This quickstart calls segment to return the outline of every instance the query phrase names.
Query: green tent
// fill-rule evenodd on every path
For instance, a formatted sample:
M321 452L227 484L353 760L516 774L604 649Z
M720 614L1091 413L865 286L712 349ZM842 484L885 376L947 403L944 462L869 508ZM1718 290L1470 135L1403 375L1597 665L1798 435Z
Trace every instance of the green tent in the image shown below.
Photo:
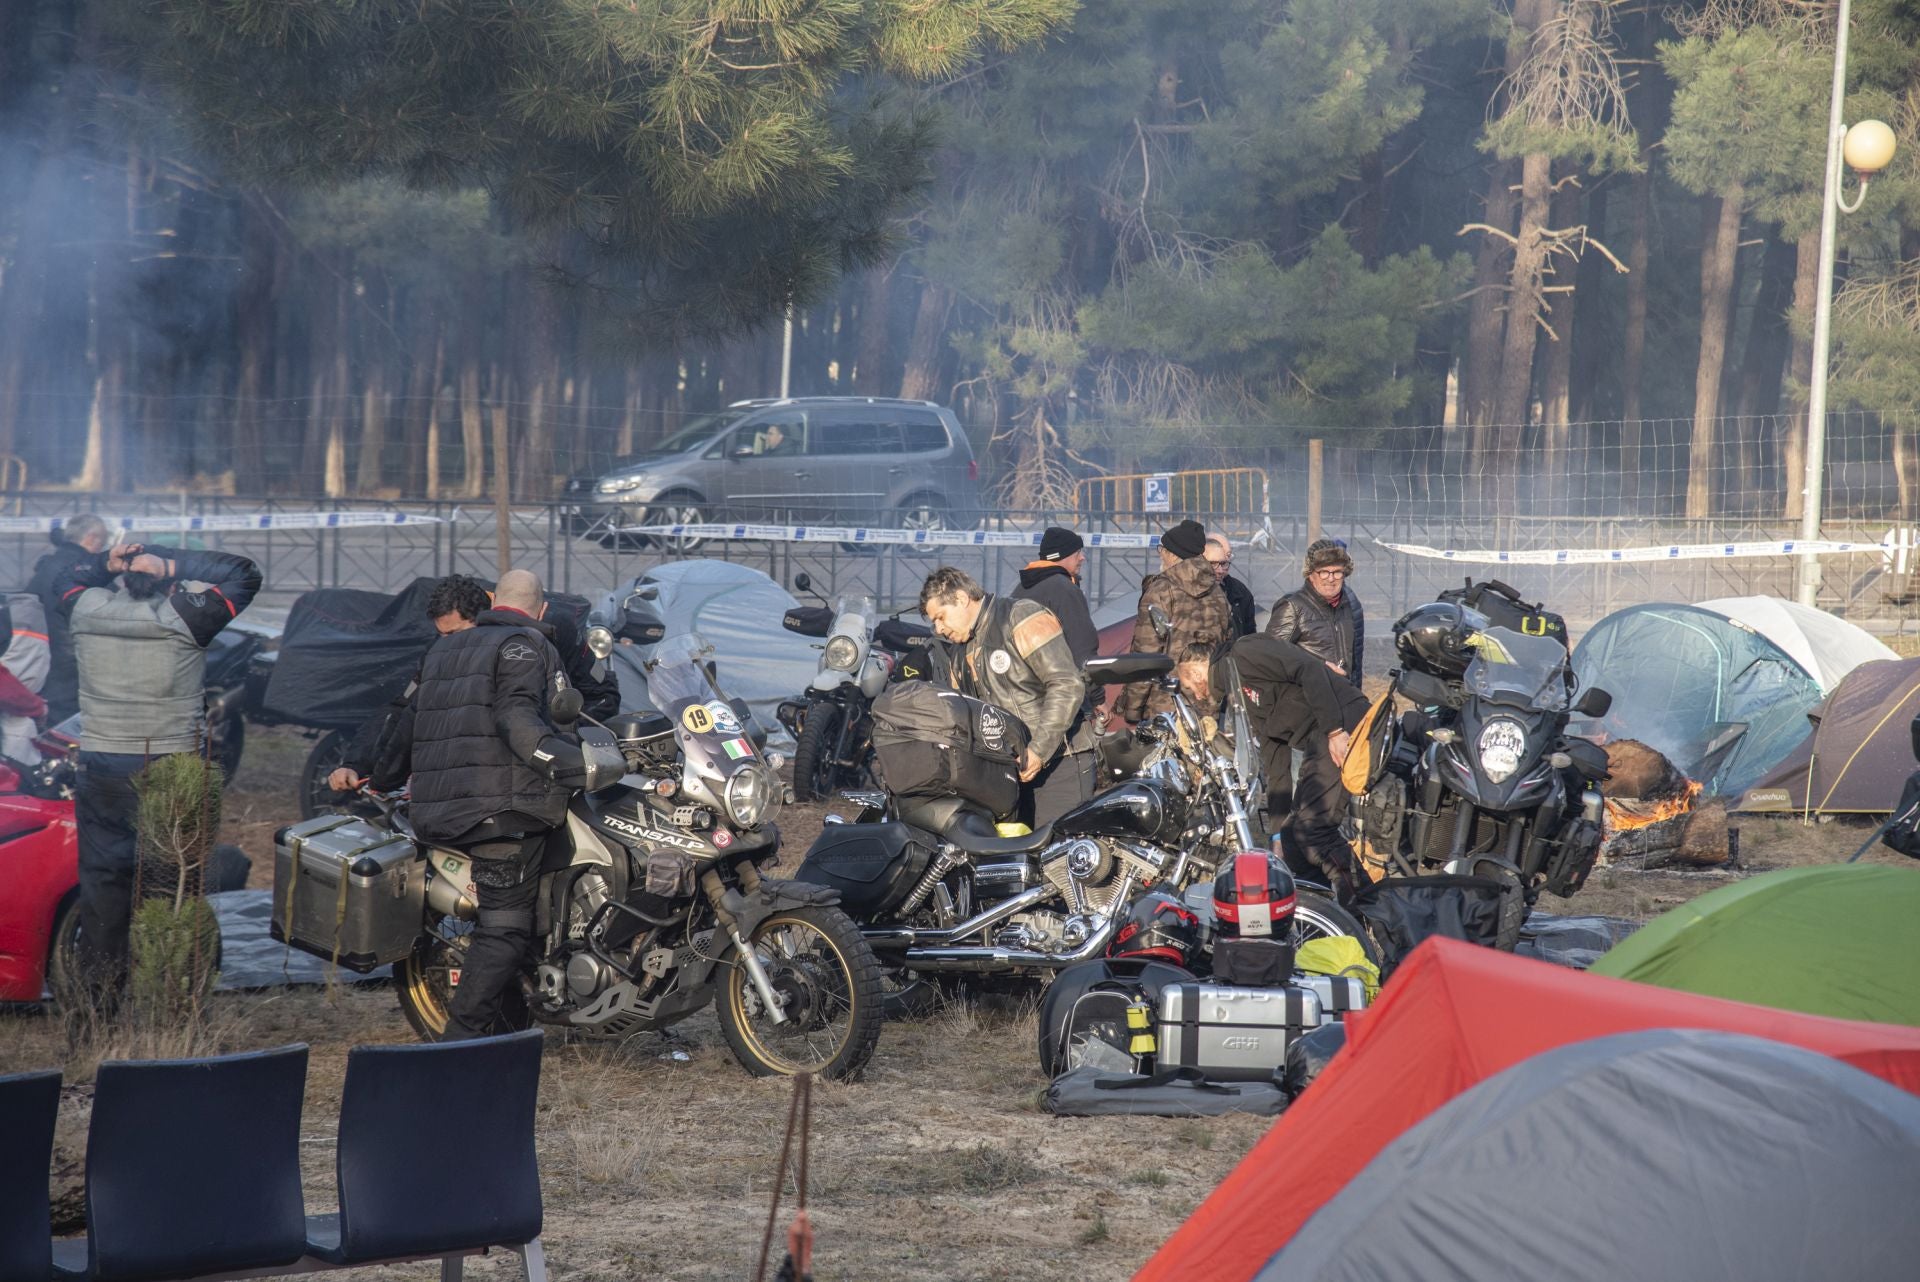
M1920 869L1858 864L1792 868L1755 876L1715 890L1665 913L1614 947L1590 968L1593 973L1778 1008L1849 1019L1920 1026Z

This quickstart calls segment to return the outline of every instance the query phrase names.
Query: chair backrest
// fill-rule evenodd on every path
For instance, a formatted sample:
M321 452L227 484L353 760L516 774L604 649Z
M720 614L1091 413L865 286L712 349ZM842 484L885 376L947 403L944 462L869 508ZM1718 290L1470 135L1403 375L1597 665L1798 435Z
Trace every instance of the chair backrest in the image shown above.
M51 1275L49 1171L62 1076L57 1070L0 1076L0 1282L28 1279L43 1280Z
M357 1047L350 1053L342 1099L337 1158L342 1251L348 1260L371 1260L533 1240L541 1230L542 1206L534 1139L534 1118L544 1034L538 1029L504 1036L450 1043Z
M91 1273L100 1282L140 1282L292 1263L305 1253L305 1224L299 1160L299 1136L308 1047L297 1045L274 1050L200 1059L110 1062L99 1066L88 1140L86 1192Z

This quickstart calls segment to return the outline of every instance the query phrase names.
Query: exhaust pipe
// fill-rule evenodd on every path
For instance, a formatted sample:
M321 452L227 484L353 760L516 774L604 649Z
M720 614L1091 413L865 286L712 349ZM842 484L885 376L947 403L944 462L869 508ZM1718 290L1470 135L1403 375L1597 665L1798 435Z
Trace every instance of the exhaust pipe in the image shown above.
M995 947L909 948L904 961L908 969L918 971L951 972L988 972L1019 968L1058 969L1091 958L1103 949L1117 926L1119 915L1108 917L1086 942L1070 953L1052 954L1028 950Z
M870 945L877 948L898 947L912 948L916 944L944 945L1010 918L1051 898L1055 892L1049 884L1033 887L980 913L966 921L944 930L916 930L908 928L862 930L863 935Z

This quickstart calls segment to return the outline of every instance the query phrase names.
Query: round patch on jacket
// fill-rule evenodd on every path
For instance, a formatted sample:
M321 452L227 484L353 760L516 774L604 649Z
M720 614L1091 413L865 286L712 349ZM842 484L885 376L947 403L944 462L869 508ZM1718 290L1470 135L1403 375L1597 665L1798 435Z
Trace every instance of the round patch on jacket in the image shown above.
M996 649L989 655L988 666L992 672L999 675L1004 675L1011 669L1012 659L1008 651L1004 649Z

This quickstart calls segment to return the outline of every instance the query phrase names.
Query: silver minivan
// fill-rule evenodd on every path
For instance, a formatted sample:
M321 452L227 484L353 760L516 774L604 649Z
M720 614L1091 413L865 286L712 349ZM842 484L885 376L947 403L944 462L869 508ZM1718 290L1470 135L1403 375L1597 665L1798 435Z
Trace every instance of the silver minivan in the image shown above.
M646 527L732 521L925 529L969 528L977 522L978 464L954 412L931 402L859 397L803 397L738 402L721 411L696 417L649 451L618 461L603 473L569 479L562 498L570 531L609 543L644 534Z

